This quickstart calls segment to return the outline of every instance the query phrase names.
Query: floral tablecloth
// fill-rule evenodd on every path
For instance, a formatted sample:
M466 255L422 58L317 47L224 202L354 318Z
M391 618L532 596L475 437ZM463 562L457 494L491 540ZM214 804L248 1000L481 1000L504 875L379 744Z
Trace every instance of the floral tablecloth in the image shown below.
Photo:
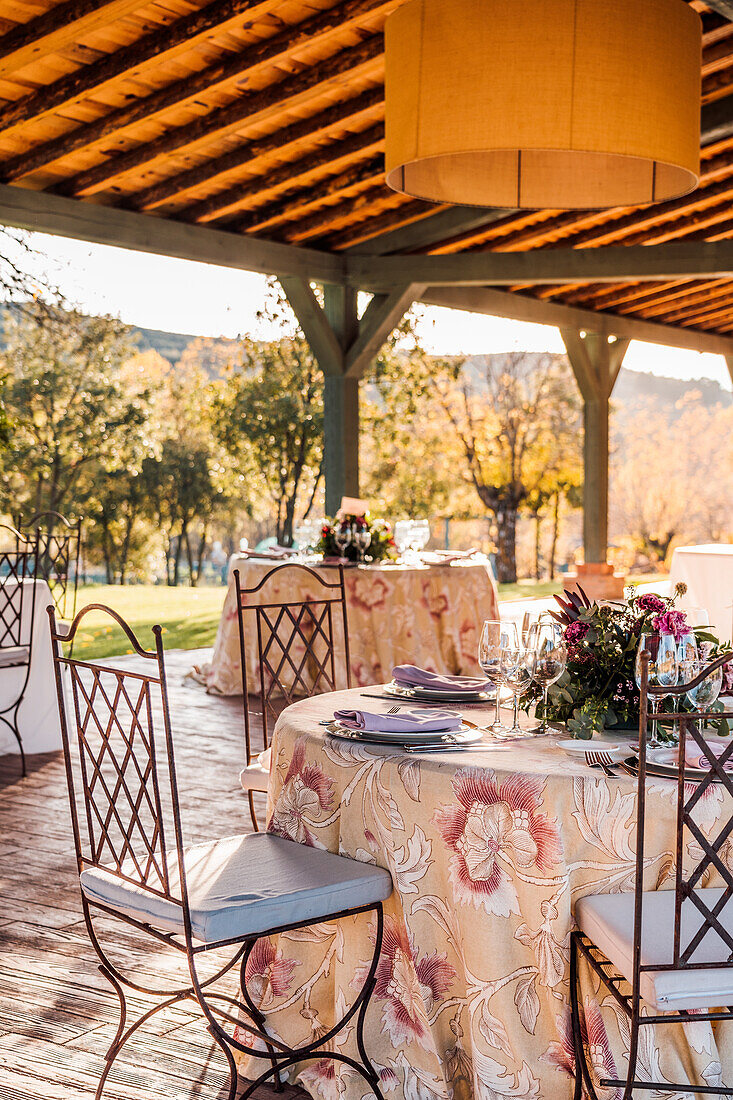
M629 890L633 887L636 781L630 777L608 779L563 753L554 737L490 745L477 751L417 755L329 738L318 722L357 697L354 691L320 696L294 704L282 714L275 729L268 816L270 831L302 844L318 846L390 869L396 889L385 907L385 940L366 1028L368 1050L379 1069L384 1094L397 1100L570 1098L573 1094L568 968L573 906L582 894ZM370 956L373 921L362 915L261 940L250 961L247 975L274 1032L294 1043L324 1032L338 1011L355 996ZM652 1073L667 1080L733 1084L732 1025L695 1022L671 1029L642 1028L640 1075ZM613 1000L589 973L583 972L583 1014L591 1061L603 1076L613 1076L625 1066L629 1027ZM673 887L674 783L660 778L649 785L646 884L649 889ZM298 1080L315 1098L356 1100L371 1094L357 1075L325 1060L305 1063ZM707 834L730 811L719 788L711 788L698 805L698 820ZM727 838L720 857L733 868L733 839ZM350 1029L338 1047L357 1057ZM240 1067L249 1076L265 1067L258 1059ZM613 1090L599 1091L603 1100L620 1100ZM471 710L471 718L480 724L490 715Z
M426 567L395 566L347 568L345 574L351 661L352 684L363 686L388 679L395 664L410 662L441 673L478 673L476 658L479 633L484 620L498 615L497 591L488 562ZM226 695L241 694L242 688L239 639L233 569L239 569L243 586L255 585L274 564L234 555L229 564L229 583L211 663L198 673L210 691ZM288 573L288 590L276 580L267 590L275 597L299 601L319 598L324 590L305 573ZM248 675L252 684L256 683L256 645L248 649ZM338 577L335 569L324 569L331 580Z

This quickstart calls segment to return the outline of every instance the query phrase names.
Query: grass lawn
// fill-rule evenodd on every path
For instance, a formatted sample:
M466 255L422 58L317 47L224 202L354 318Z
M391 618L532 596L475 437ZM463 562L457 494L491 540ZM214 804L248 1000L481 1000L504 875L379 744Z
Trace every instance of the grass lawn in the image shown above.
M195 588L148 585L122 586L88 585L79 588L78 607L94 602L106 604L117 610L129 624L143 645L152 648L153 640L150 628L157 623L162 624L164 645L169 649L192 649L213 645L226 591L224 586ZM110 625L109 620L99 613L92 613L83 620L73 653L81 659L108 657L130 652L130 644L120 629ZM498 586L500 601L528 598L541 599L562 591L563 582L535 582L527 580ZM633 582L655 579L648 576L628 578ZM660 575L660 582L668 578Z
M79 587L77 608L93 602L105 604L118 611L131 627L144 647L152 648L154 639L149 628L156 624L162 625L164 646L170 649L192 649L213 645L226 591L225 586L196 588L147 585L121 586L91 585ZM92 612L82 620L73 655L85 659L113 656L132 651L129 642L120 629L110 623L109 618L98 612Z

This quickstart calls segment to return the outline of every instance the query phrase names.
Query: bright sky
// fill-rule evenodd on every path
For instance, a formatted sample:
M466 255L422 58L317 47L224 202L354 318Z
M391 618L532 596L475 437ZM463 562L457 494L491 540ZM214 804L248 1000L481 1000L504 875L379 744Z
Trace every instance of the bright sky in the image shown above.
M28 241L38 254L31 259L19 251L17 258L38 277L44 274L61 289L69 302L91 314L109 313L140 327L204 336L232 336L257 330L255 315L262 302L266 279L260 275L41 234L29 234ZM564 351L558 331L550 327L431 307L425 313L423 333L424 345L437 354L476 354L517 349L533 351ZM624 367L682 379L706 377L717 381L729 391L732 384L723 357L634 342L624 358Z

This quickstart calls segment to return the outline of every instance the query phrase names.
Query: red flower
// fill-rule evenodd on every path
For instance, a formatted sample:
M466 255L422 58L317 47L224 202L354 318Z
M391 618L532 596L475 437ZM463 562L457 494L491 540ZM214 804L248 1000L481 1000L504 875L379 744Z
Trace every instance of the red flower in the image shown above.
M283 994L290 988L295 967L300 964L294 960L284 957L282 951L274 946L270 938L263 937L258 939L247 961L245 972L246 985L258 1007L262 1007Z
M397 1048L413 1040L429 1050L429 1019L434 1009L455 980L456 972L444 954L434 953L417 957L405 926L395 918L389 916L385 919L383 945L375 977L374 995L385 1001L381 1019L393 1045ZM367 972L367 965L360 966L353 982L360 987Z
M307 825L322 812L330 812L333 807L333 782L317 764L305 764L305 739L301 738L296 743L284 784L276 803L268 827L269 832L309 846L315 846L315 837Z
M543 872L559 860L562 849L556 825L538 811L543 789L543 779L511 774L498 786L493 771L467 767L457 772L453 780L453 787L459 806L439 806L433 818L448 848L454 852L450 862L451 880L458 900L501 916L519 912L512 876L514 870L527 871L534 866Z

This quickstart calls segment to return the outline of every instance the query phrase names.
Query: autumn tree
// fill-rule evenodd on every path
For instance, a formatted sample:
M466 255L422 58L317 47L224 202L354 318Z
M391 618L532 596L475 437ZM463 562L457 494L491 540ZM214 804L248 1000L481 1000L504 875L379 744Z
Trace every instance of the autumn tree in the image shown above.
M243 338L225 378L215 385L213 429L225 450L236 462L250 465L254 474L255 495L267 497L273 506L277 541L285 545L292 544L294 522L298 511L307 513L313 501L322 477L323 438L323 385L320 370L305 338L282 299L272 294L261 317L279 327L282 334L278 339L257 341L250 337Z
M12 446L6 456L3 479L16 511L18 504L32 511L65 511L72 507L83 492L83 479L92 466L113 456L121 434L145 422L144 396L127 392L120 375L122 365L130 358L134 347L129 328L111 317L88 317L76 311L38 304L22 312L5 314L5 348L0 358L0 368L6 376L5 400L13 428Z

